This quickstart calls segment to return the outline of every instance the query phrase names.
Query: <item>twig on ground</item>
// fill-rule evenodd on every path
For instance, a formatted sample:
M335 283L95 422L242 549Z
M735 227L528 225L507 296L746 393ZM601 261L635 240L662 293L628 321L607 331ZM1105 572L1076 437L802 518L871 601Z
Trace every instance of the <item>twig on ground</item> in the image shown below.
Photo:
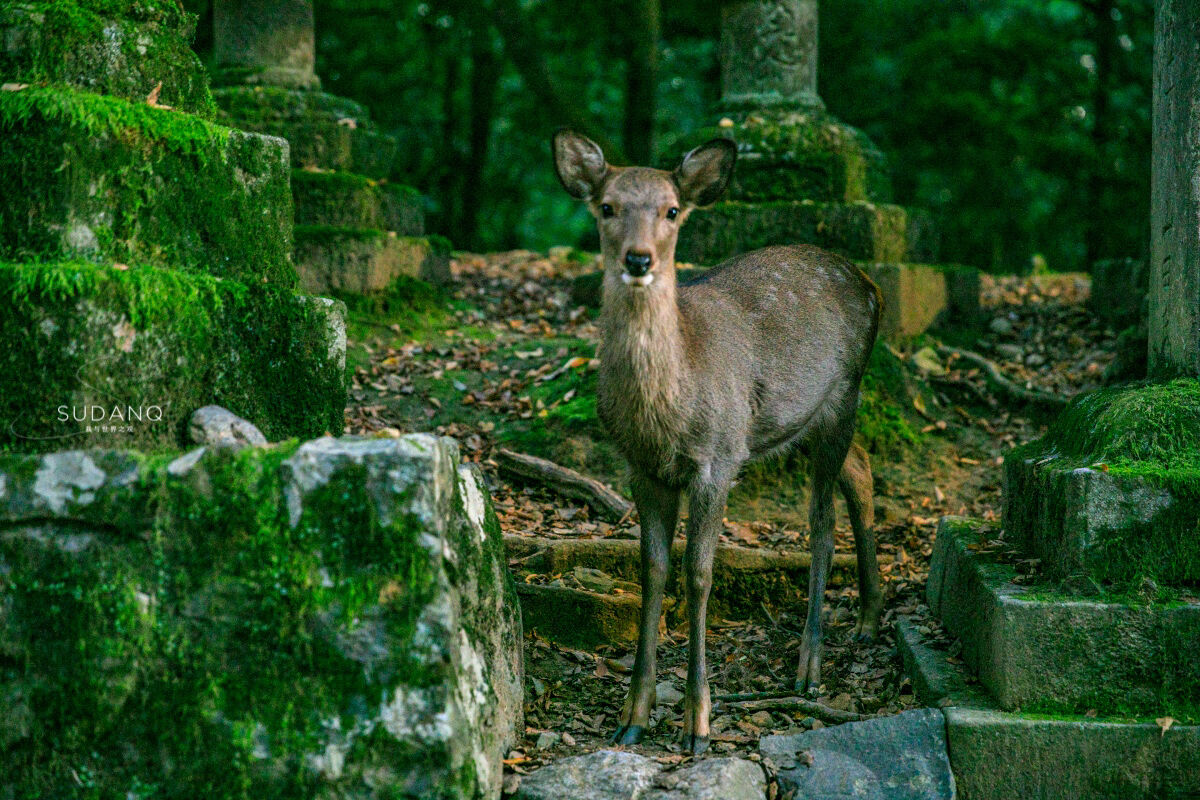
M996 363L973 351L942 345L937 349L942 356L955 356L980 368L989 384L995 389L1010 399L1034 405L1051 410L1060 410L1069 402L1069 398L1036 389L1027 389L1003 375Z
M563 496L582 501L607 518L618 523L627 517L634 505L600 482L576 471L541 458L498 448L495 454L500 470L510 476L538 483Z
M785 695L779 692L755 692L750 693L719 695L713 699L728 705L735 705L746 711L800 711L821 721L836 724L873 719L875 715L847 711L836 709L818 702L789 694Z

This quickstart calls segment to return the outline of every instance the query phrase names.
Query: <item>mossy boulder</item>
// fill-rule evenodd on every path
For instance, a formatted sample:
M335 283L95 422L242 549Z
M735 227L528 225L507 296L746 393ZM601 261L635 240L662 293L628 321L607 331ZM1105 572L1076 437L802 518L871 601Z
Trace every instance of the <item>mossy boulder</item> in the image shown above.
M271 440L341 431L343 425L345 333L342 304L303 296L261 283L249 284L153 267L113 267L79 261L48 264L0 264L0 300L7 312L0 317L0 335L6 343L0 361L0 447L39 450L86 445L170 448L183 441L188 416L199 407L216 403L255 423Z
M323 293L378 294L383 292L401 276L417 278L438 284L450 281L449 255L444 243L437 238L398 236L389 231L329 226L297 226L295 259L302 285L307 291Z
M214 90L213 97L219 108L218 119L232 126L287 139L291 146L291 162L294 167L345 171L377 179L386 178L390 172L398 147L396 140L372 129L366 108L352 101L323 93L265 87L237 87Z
M1200 380L1180 379L1172 382L1102 390L1075 400L1051 426L1044 438L1011 451L1006 458L1004 522L1008 537L1033 556L1041 559L1046 576L1058 580L1085 576L1101 583L1134 584L1147 580L1166 585L1193 584L1200 581Z
M132 3L115 0L51 0L47 1L6 3L0 10L0 78L4 82L38 84L62 84L142 103L158 87L158 103L210 118L215 111L202 65L190 46L195 20L176 0L138 0Z
M28 88L0 93L0 180L6 188L0 198L0 259L17 261L80 257L91 260L150 264L289 288L297 283L290 261L292 204L286 142L218 126L194 116L109 97L63 88Z
M72 451L40 456L0 456L0 520L0 793L14 797L74 797L82 786L94 797L479 798L498 796L503 757L521 730L521 627L498 527L475 469L461 466L453 441L415 434L401 439L325 439L270 448L199 450L177 457L148 458L133 452Z
M738 165L728 195L730 199L746 202L807 199L822 202L891 201L891 183L885 156L864 133L819 110L811 109L799 111L757 111L732 117L722 125L703 128L688 136L683 143L688 149L714 138L731 138L738 144Z
M927 587L930 610L942 621L948 631L962 641L962 657L1002 708L1051 713L1085 714L1090 711L1126 716L1191 718L1200 706L1200 662L1195 657L1196 642L1200 641L1200 603L1193 600L1158 601L1134 596L1104 596L1080 598L1051 591L1047 587L1015 582L1017 570L999 557L974 521L947 516L939 524Z
M910 239L910 217L903 207L865 202L847 203L821 203L809 201L776 201L757 203L730 201L695 210L680 231L677 256L681 261L712 265L738 254L772 245L805 243L819 246L854 260L874 262L930 262L936 254L934 243L927 238Z
M295 223L301 226L325 226L360 227L390 231L402 236L421 236L424 232L424 210L419 193L414 188L398 184L382 183L363 176L344 172L324 172L305 170L293 170L292 185L295 207Z

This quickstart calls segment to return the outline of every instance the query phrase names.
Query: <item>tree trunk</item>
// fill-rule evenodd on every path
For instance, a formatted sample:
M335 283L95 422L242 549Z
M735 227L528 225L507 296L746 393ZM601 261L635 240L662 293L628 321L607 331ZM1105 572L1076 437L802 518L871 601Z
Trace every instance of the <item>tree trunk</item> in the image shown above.
M478 218L483 199L482 180L488 161L491 126L495 115L495 98L503 65L493 45L492 30L481 14L472 20L469 140L469 149L461 184L459 229L464 242L474 248L479 249Z
M635 164L648 165L654 161L654 133L656 113L656 97L658 70L658 42L660 34L660 0L633 0L634 12L630 33L631 38L627 66L623 141L627 157Z

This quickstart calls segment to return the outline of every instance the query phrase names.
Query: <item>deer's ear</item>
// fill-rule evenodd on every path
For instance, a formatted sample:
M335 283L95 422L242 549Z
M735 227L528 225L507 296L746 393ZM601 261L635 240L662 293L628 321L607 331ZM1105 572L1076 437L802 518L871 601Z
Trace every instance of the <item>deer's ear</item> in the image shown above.
M608 171L608 166L601 148L591 140L571 129L564 128L557 131L553 136L552 147L556 172L560 181L568 193L578 199L587 200L593 197L601 185Z
M679 188L682 202L690 206L703 206L715 202L725 191L732 176L737 154L736 145L730 139L716 138L698 147L686 154L674 173L674 178Z

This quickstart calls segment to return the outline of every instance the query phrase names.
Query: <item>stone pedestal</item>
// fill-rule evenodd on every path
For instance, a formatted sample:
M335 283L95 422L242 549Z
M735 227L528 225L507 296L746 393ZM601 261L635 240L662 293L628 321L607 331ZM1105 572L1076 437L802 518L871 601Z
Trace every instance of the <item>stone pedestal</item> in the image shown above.
M450 279L447 243L436 237L425 237L423 204L417 191L388 181L397 147L395 139L375 130L365 107L350 100L318 91L319 81L313 72L313 24L311 0L217 0L214 9L215 46L218 63L236 65L221 71L223 86L213 92L223 122L283 138L289 141L296 222L294 261L303 287L309 291L353 295L382 293L401 275L445 283Z
M885 158L866 135L827 114L817 93L817 0L749 0L728 4L722 14L722 95L719 124L687 137L690 146L720 135L737 141L740 159L726 201L694 211L681 231L677 253L679 260L711 266L739 253L775 244L811 243L838 253L882 274L907 273L881 284L886 306L896 310L881 326L881 335L898 338L919 333L940 316L955 316L961 309L949 305L946 281L936 264L938 245L936 233L927 213L890 204L891 186ZM966 312L972 317L979 301L975 297Z
M272 440L341 430L345 396L344 339L337 334L345 308L296 293L297 275L290 261L292 217L286 142L213 124L207 79L186 42L193 20L172 3L139 3L122 13L120 4L79 0L40 7L11 6L0 12L0 81L25 86L0 93L0 298L7 312L0 319L0 448L41 451L86 446L168 448L181 444L187 418L198 407L216 403L257 424Z

